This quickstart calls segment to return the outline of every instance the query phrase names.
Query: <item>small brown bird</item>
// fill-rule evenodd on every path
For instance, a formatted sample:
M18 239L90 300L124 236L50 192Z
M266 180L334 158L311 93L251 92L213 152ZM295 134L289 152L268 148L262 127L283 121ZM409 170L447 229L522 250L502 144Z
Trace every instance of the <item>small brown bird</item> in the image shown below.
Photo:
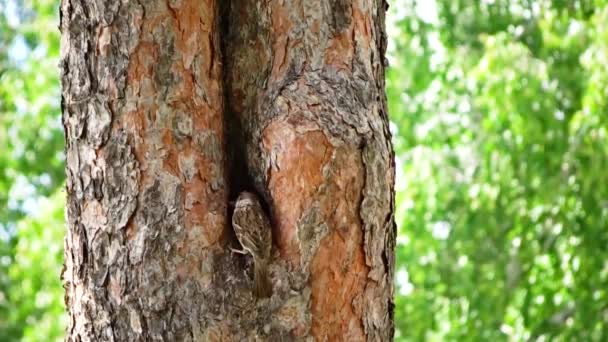
M270 297L272 293L272 285L270 282L268 272L268 266L270 262L272 243L272 234L270 222L263 209L256 195L250 192L242 192L238 197L235 203L235 209L232 218L232 222L233 228L243 250L232 250L235 252L252 255L254 260L254 278L253 293L257 298Z

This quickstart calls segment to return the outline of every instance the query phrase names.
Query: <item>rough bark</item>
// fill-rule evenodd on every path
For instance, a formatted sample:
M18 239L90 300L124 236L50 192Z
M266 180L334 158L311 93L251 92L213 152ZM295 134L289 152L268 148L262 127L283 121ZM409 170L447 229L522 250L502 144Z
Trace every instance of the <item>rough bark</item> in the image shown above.
M123 341L163 340L170 341L311 340L388 341L393 335L392 311L394 251L393 194L394 168L384 93L384 2L380 0L236 0L225 2L193 0L155 1L115 0L61 1L63 116L66 137L67 223L64 281L70 318L66 341ZM256 300L252 295L251 257L230 253L229 246L237 247L230 225L228 200L243 190L254 190L264 198L273 221L274 253L270 269L273 291L272 298Z

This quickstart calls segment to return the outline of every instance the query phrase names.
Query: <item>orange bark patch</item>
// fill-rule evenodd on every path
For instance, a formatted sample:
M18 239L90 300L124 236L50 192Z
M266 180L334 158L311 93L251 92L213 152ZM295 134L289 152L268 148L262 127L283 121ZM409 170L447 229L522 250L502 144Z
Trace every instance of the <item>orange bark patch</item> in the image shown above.
M212 12L215 7L215 0L207 1L185 1L180 7L172 8L177 22L179 35L176 40L176 46L182 53L182 62L185 68L189 68L195 56L199 54L203 57L201 67L205 70L210 70L215 58L214 54L212 36L210 33L213 30L215 13Z
M350 32L342 32L341 34L331 39L325 52L324 60L326 64L331 65L338 69L350 69L352 63L354 48L354 38Z
M177 177L180 181L180 194L184 202L183 223L185 232L183 241L178 242L178 253L187 259L181 266L185 275L194 276L192 271L201 265L199 258L203 258L202 249L216 245L221 238L226 224L227 188L216 186L213 190L211 184L225 184L223 150L205 154L194 146L200 134L213 135L217 140L210 149L223 148L223 99L221 65L215 48L217 35L216 0L188 0L179 2L173 7L168 4L158 3L154 10L147 14L143 22L141 40L130 57L127 77L128 95L132 96L136 108L115 123L135 134L135 153L141 168L141 184L147 184L162 175ZM159 64L167 65L172 77L166 84L158 80ZM161 39L153 34L162 28L167 34L168 39ZM169 57L164 53L168 46L174 49ZM165 90L164 95L157 89L159 82ZM130 230L132 236L137 228L131 223Z
M270 79L276 79L286 71L287 66L286 61L290 43L288 33L292 26L292 24L289 18L289 12L287 7L279 1L273 1L271 15L272 13L272 31L275 38L273 49L275 55Z
M368 271L365 261L362 226L359 210L364 180L363 164L357 148L334 147L314 123L292 116L288 120L272 122L264 131L262 145L272 163L269 172L269 188L273 201L274 236L282 258L299 268L305 253L313 253L309 271L312 293L312 335L319 341L347 340L352 341L364 340L365 335L362 323L362 309L353 304L364 292ZM299 229L305 229L300 219L316 205L321 209L322 220L327 226L327 233L315 250L299 250L302 245L311 241L300 241Z
M274 228L274 236L283 258L295 265L299 265L300 252L298 247L297 222L305 208L309 206L323 179L323 168L327 163L332 152L332 148L324 134L320 131L316 125L308 122L295 123L286 121L277 121L270 124L263 132L263 147L270 156L273 163L269 172L269 190L272 196L274 204L273 217L275 221Z
M177 96L189 99L198 105L206 102L217 110L222 108L222 93L219 81L221 77L220 62L216 56L217 52L214 42L217 33L214 29L216 25L214 8L217 6L214 0L204 1L184 1L179 7L171 8L177 24L177 35L175 41L176 49L181 52L181 58L174 71L182 76L185 80L191 78L191 82L183 82L182 86L187 88L180 90ZM198 85L204 89L207 98L203 99L193 93L193 75L202 76L197 78ZM200 64L193 65L194 61Z
M370 26L373 20L370 16L362 12L356 5L353 9L353 18L355 34L359 36L363 40L367 42L366 46L370 46L371 32Z
M368 49L373 42L371 41L370 24L372 20L371 16L363 12L355 5L353 5L352 13L353 13L352 21L349 27L329 41L327 49L325 51L324 60L327 65L331 65L338 69L343 69L350 70L352 66L354 56L356 55L356 47Z
M191 119L192 129L190 135L179 141L173 137L175 127L170 127L171 137L165 137L172 140L174 148L170 149L164 164L167 170L175 170L184 185L184 219L187 238L180 253L185 256L199 254L200 250L218 243L223 235L225 225L226 203L226 191L212 191L210 184L218 178L223 178L224 174L220 171L223 167L222 153L217 153L220 159L213 159L197 150L193 146L193 137L202 132L214 134L218 142L218 147L223 146L223 124L221 113L223 108L219 62L216 58L213 42L213 30L215 23L215 13L207 12L216 6L212 0L203 4L199 1L186 1L171 9L176 25L175 47L180 53L181 58L174 61L171 70L182 80L171 92L173 115L179 113L185 117L177 117L176 121ZM196 87L205 89L203 97Z
M168 150L167 155L163 160L163 164L164 170L175 176L179 176L178 163L178 156L175 150L174 141L171 129L164 129L162 135L162 139L163 147Z
M154 43L148 42L141 42L130 56L127 77L128 85L135 86L139 89L139 83L145 78L151 78L153 75L153 69L157 62L158 54L158 48Z
M359 207L363 185L363 165L357 150L341 148L335 152L330 179L327 180L328 188L327 194L322 205L325 210L325 219L329 226L329 233L322 241L315 255L310 269L312 293L312 333L316 340L338 340L355 341L364 340L361 309L353 305L354 300L362 294L365 287L368 270L364 259L362 226L359 215Z

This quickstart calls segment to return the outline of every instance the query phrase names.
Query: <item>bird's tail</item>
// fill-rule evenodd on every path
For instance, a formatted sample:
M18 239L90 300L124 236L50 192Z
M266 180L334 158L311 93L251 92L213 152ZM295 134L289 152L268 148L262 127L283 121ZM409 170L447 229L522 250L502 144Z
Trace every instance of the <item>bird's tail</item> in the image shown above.
M272 285L269 278L268 266L268 262L265 260L256 260L254 266L254 278L253 291L254 295L258 298L266 298L272 296Z

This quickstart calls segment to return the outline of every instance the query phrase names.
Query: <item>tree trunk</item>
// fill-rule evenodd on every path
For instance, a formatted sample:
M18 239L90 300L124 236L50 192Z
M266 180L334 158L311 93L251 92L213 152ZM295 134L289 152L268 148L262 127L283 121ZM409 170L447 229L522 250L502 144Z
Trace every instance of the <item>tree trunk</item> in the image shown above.
M393 335L393 287L394 247L393 196L394 170L384 91L384 0L248 0L86 1L62 0L62 100L66 142L68 231L66 236L64 281L70 318L66 341L232 341L251 340L388 341ZM265 201L273 226L273 256L270 268L273 296L267 299L252 296L252 256L231 253L230 248L239 248L230 224L230 202L243 190L255 191Z

